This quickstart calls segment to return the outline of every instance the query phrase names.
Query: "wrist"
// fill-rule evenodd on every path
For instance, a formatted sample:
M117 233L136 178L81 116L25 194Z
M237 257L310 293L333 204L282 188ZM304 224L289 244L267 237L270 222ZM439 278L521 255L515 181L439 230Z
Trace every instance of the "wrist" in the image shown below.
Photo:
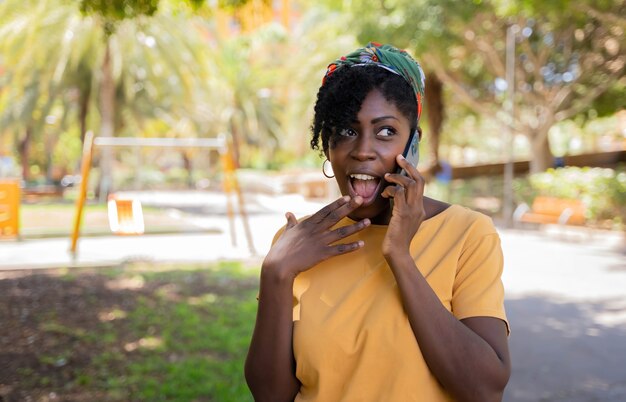
M383 253L385 259L392 269L397 266L400 266L410 262L412 264L414 259L410 256L409 248L403 249L398 249L390 250L389 252Z
M273 285L286 284L292 285L296 275L285 268L274 264L268 263L264 261L261 267L261 280Z

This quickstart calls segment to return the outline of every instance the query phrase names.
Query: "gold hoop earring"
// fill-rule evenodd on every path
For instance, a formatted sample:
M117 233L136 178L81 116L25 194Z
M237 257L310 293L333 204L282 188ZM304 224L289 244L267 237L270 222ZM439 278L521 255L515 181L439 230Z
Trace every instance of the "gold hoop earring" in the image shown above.
M332 173L332 175L329 175L327 172L327 164L326 164L328 161L329 165L330 165L330 161L327 159L325 159L324 163L323 161L322 169L323 175L327 178L334 178L334 172L332 172L332 167L333 166L330 166L330 170Z

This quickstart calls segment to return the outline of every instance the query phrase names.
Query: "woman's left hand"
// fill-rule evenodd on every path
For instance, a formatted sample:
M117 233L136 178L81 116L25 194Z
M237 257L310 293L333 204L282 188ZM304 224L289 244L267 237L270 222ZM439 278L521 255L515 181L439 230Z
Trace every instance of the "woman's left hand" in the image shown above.
M392 214L386 235L383 241L382 250L384 257L390 257L397 253L404 253L408 252L411 241L425 217L425 212L423 200L423 196L425 181L416 168L409 163L401 154L396 157L398 165L407 172L407 176L389 173L385 175L385 180L395 185L387 186L382 193L382 196L386 198L394 198Z

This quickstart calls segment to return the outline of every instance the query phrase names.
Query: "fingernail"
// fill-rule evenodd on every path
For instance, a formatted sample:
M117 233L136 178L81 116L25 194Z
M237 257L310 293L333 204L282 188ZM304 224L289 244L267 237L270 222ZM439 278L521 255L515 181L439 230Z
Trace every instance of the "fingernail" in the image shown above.
M350 196L346 195L341 198L345 201L346 201L346 202L350 200Z
M367 218L363 220L363 224L366 226L370 225L371 221Z
M359 243L358 241L359 247L363 247L364 245L364 241L360 240Z
M401 154L399 155L400 159L404 160L406 158Z

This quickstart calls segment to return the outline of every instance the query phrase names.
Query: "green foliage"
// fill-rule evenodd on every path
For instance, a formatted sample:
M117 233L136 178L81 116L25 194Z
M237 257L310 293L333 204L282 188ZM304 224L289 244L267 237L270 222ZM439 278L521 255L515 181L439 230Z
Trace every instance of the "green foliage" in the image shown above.
M410 49L418 56L427 52L438 52L446 54L451 43L458 41L458 36L463 33L465 26L475 14L489 9L488 2L476 1L463 1L445 0L441 1L431 0L397 0L389 1L367 0L357 0L353 1L344 1L332 7L338 7L351 15L351 26L354 30L360 43L366 43L373 40L383 43L391 43L398 47ZM427 64L423 68L430 69Z
M202 297L192 305L187 302L173 303L165 297L155 306L144 301L129 317L137 326L138 335L152 332L163 340L163 345L158 350L158 354L144 352L141 358L129 366L128 386L132 389L136 389L140 400L153 400L156 396L169 400L192 400L204 395L213 395L216 400L245 400L248 394L242 375L244 359L256 307L255 291L251 290L244 295L238 295L236 299L229 295ZM173 361L163 358L168 356L177 356Z
M75 161L79 160L82 153L82 144L77 126L72 129L63 131L59 136L57 144L52 153L52 164L66 172L73 172L75 165Z
M218 0L218 3L219 7L224 9L231 10L235 10L245 5L250 1L248 0ZM196 2L202 2L202 0L196 0Z
M224 401L245 401L251 399L243 378L243 365L256 310L256 280L252 280L257 274L253 271L246 270L239 264L219 264L221 265L199 270L195 268L149 272L127 272L126 275L139 275L145 282L145 286L161 285L161 292L154 293L154 297L141 297L133 311L129 312L127 319L130 328L136 339L159 340L152 345L149 341L141 343L128 364L128 372L124 375L111 373L110 379L118 379L111 385L120 390L130 390L134 399L147 400L187 401L202 398ZM201 284L215 290L209 293L195 294L190 288L190 283ZM171 289L176 289L174 297Z
M224 38L217 31L214 9L221 8L233 14L250 0L122 0L8 0L0 1L0 133L17 152L19 142L32 133L30 163L38 172L49 173L50 165L70 170L78 165L78 143L81 112L89 110L85 126L93 131L100 123L98 96L104 50L103 25L110 45L115 85L115 134L119 136L143 136L212 137L224 132L234 135L240 147L241 167L279 168L309 156L308 141L312 107L320 78L329 60L351 49L370 40L392 43L411 50L430 72L448 72L447 91L457 82L445 115L460 122L444 125L443 140L460 147L486 139L482 136L469 136L470 130L457 130L468 111L458 100L471 99L485 107L474 113L501 121L504 92L494 90L494 80L502 77L503 52L504 32L509 23L533 26L531 36L518 41L518 131L532 126L534 134L544 119L578 116L591 119L610 114L626 102L623 79L612 86L606 83L623 73L623 47L620 42L613 60L606 59L605 39L619 41L624 31L624 5L615 0L590 1L478 0L461 2L452 0L344 0L340 1L306 2L299 4L301 16L289 32L278 24L268 24L254 31ZM577 70L571 93L552 101L547 95L563 92L564 85L558 79ZM499 150L488 137L484 152L498 154ZM539 69L551 65L554 70L548 81ZM592 92L608 86L607 92L594 101ZM536 111L544 106L563 105L563 110ZM577 55L580 66L575 66L567 55ZM56 124L45 123L50 114L58 120ZM183 172L177 172L171 180L183 179ZM555 39L549 47L545 41L549 36ZM457 96L464 89L470 97Z
M530 205L534 197L538 195L570 199L577 199L583 201L587 208L587 219L594 224L617 228L626 226L626 167L622 165L616 169L582 167L569 167L549 170L545 172L532 175L525 181L517 181L515 188L517 197L523 199Z
M591 109L580 115L586 118L593 116L601 117L610 116L614 114L617 108L624 107L623 105L626 105L626 80L622 78L622 80L618 81L615 86L612 87L600 96L594 101Z
M223 108L221 115L226 117L224 130L236 138L239 146L240 163L241 167L274 168L312 153L308 146L313 105L324 72L329 61L354 46L354 37L344 29L348 22L347 15L330 12L325 9L312 7L304 13L293 32L287 32L281 25L274 23L267 24L254 31L221 41L212 51L217 68L217 79L221 82L220 95L212 109Z
M98 92L101 63L105 47L102 28L104 16L91 9L98 18L82 16L76 3L60 0L30 1L8 0L0 3L0 118L0 134L17 153L20 143L30 134L30 154L26 156L30 165L40 172L48 174L51 167L73 171L79 163L81 128L96 130L100 122ZM199 131L206 135L215 135L219 129L198 105L213 104L220 91L211 87L209 64L203 26L192 16L174 13L170 8L170 14L156 13L150 19L129 17L138 10L127 13L129 18L115 22L115 34L108 38L112 55L116 98L115 123L116 135L140 136L145 132L158 136L171 133L174 125L180 136L197 136ZM92 6L112 7L118 3L94 2ZM159 130L152 130L155 126L154 121L160 122Z
M81 0L80 5L80 11L85 14L96 14L108 20L118 21L126 19L131 19L143 15L152 16L158 10L159 0L135 0L131 1L127 0Z
M85 15L97 15L102 19L104 32L107 37L111 36L115 31L119 22L128 19L134 19L144 16L152 16L158 11L159 0L135 0L131 1L125 0L81 0L80 7L80 11Z
M21 391L38 393L42 387L55 391L61 400L76 394L93 396L93 400L122 401L252 401L243 374L243 366L254 324L257 305L258 269L251 269L238 262L225 262L207 266L136 264L113 268L101 268L96 271L74 269L72 301L90 311L86 315L95 318L89 322L63 321L67 317L57 316L55 307L41 307L38 329L49 347L57 342L60 347L34 352L39 365L32 368L20 367L16 371L25 377L20 383ZM106 283L132 283L141 285L120 291L120 299L111 299L110 289L106 291L107 301L101 300L94 295L102 291ZM63 375L52 373L51 369L63 371ZM120 305L110 305L110 301L120 301ZM70 338L72 346L65 346Z
M595 9L606 12L613 12L623 4L622 0L553 0L549 1L529 0L490 0L486 2L491 2L499 16L506 17L513 17L521 14L526 17L539 16L546 17L551 20L556 24L570 25L574 22L572 18L579 22L586 19L585 8L592 5Z
M350 25L362 43L369 41L390 42L413 51L427 73L434 73L452 94L445 108L459 108L464 116L470 110L479 115L487 117L526 136L540 150L546 132L554 123L588 112L591 104L602 115L613 113L621 108L623 95L624 47L620 45L626 25L626 3L617 0L589 1L483 0L470 1L392 0L344 0L339 9L353 12ZM515 32L514 26L518 27L515 39L515 117L512 122L505 111L508 105L507 96L505 42L508 30ZM532 170L542 170L552 155L533 153ZM606 91L620 96L606 96L594 101Z

